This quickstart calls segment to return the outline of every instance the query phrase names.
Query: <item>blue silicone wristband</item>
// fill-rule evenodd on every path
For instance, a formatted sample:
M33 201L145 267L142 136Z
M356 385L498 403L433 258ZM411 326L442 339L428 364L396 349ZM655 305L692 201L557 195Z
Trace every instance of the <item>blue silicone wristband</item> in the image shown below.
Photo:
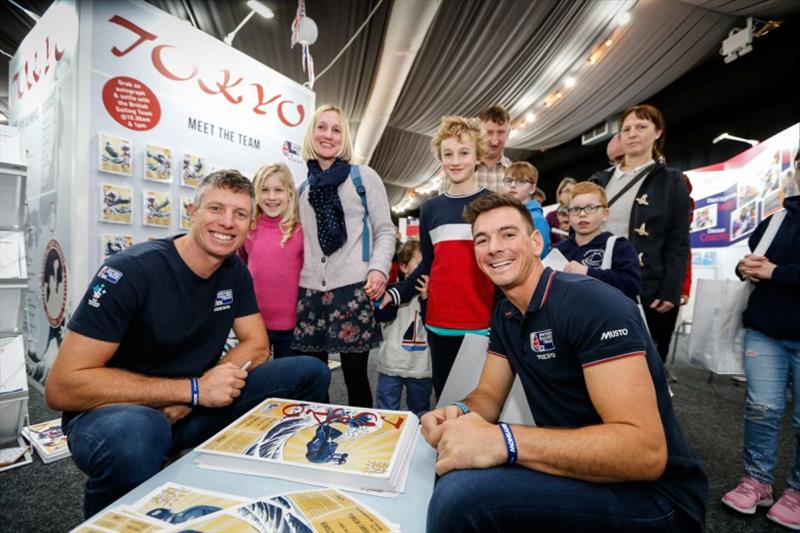
M516 463L518 455L516 441L510 426L506 423L500 421L499 426L503 435L507 450L508 455L507 464L512 464Z
M462 412L462 414L468 414L470 411L469 407L464 403L461 401L457 401L450 404L457 406Z
M196 377L190 378L191 396L191 405L196 407L199 403L199 386L198 381Z

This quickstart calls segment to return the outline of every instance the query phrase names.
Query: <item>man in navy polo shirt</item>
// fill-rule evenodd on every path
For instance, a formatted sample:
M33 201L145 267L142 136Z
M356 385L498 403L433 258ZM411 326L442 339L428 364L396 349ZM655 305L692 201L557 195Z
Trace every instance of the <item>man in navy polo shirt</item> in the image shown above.
M321 402L327 391L331 375L326 365L311 357L282 358L263 365L269 354L269 343L255 299L250 272L234 252L244 241L252 219L254 191L250 181L234 170L209 174L197 188L191 209L192 227L188 234L139 244L110 257L95 276L67 326L68 330L46 384L46 400L52 408L64 411L62 421L74 462L88 477L85 488L84 513L87 519L159 471L170 453L199 444L269 396ZM231 327L240 343L219 359Z
M557 273L543 267L539 257L543 243L525 208L515 200L492 194L477 199L465 209L465 219L471 224L477 263L507 297L497 304L492 320L489 353L477 388L460 402L428 413L422 417L423 435L438 450L437 471L440 475L429 506L428 531L494 531L549 530L557 528L566 531L688 531L703 530L708 481L701 461L692 453L675 418L660 358L644 326L636 305L618 290L598 280L575 274ZM496 423L515 376L519 375L537 427Z

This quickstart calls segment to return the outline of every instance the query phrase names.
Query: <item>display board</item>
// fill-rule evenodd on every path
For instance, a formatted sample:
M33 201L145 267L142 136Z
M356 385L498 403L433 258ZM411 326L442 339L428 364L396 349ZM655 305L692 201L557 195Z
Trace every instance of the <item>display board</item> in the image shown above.
M189 227L187 214L197 183L210 171L231 167L251 177L263 163L286 162L298 182L305 178L305 166L299 156L303 137L315 105L315 93L189 24L138 0L103 2L59 0L52 5L22 43L10 64L11 124L20 127L29 170L28 193L31 203L28 223L33 229L29 244L29 368L34 378L43 384L61 341L67 320L91 277L105 258L133 244L185 232Z
M691 228L691 243L693 248L725 247L747 239L759 222L782 207L783 197L799 194L794 179L793 159L800 143L800 123L791 127L722 163L686 172L694 186L692 196L695 201L694 219Z

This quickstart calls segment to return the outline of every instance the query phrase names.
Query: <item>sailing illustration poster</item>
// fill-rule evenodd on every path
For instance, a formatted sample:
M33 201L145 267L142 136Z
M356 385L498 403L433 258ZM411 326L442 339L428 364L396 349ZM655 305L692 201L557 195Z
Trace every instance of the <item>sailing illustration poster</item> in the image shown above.
M219 531L293 533L308 533L319 532L342 533L365 531L376 533L399 531L399 526L390 522L375 511L339 491L331 489L302 491L261 498L186 522L168 531L173 532L215 532Z
M267 399L199 447L198 463L207 466L236 471L245 469L250 473L279 477L299 476L303 481L374 490L398 491L406 473L419 420L411 412L356 408L345 406L301 402L281 399Z

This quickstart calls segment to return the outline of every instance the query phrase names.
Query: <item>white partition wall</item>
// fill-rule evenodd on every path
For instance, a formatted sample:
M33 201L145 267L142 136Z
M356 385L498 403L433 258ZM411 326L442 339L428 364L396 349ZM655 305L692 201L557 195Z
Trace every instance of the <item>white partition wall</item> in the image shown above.
M27 324L29 369L36 380L43 383L63 337L66 321L104 257L132 244L188 230L185 208L199 179L213 170L232 167L250 176L264 163L285 162L299 181L305 178L305 166L299 156L303 135L315 105L314 93L209 35L145 3L135 0L106 1L60 1L54 3L22 43L10 66L11 124L20 127L28 168L29 283Z

